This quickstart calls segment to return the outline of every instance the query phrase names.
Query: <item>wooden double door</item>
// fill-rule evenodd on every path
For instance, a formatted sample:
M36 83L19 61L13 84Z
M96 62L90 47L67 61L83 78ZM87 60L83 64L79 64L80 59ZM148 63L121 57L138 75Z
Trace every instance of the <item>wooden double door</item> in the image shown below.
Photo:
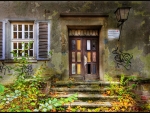
M84 80L95 80L99 78L99 37L97 36L70 36L69 39L69 72L70 76L80 76L84 78Z

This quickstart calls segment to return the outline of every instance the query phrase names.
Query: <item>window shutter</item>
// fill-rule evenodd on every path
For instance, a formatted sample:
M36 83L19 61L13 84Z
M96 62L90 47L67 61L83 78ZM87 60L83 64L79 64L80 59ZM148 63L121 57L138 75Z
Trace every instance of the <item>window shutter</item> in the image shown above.
M5 58L5 53L4 48L5 50L4 46L5 48L5 39L4 41L5 37L4 39L5 33L5 23L1 21L0 22L0 60L4 60Z
M38 45L37 60L48 60L49 58L48 57L49 53L48 55L50 48L50 22L48 21L40 21L36 24L38 25L37 30L38 28L38 42L37 40L38 44L36 45Z

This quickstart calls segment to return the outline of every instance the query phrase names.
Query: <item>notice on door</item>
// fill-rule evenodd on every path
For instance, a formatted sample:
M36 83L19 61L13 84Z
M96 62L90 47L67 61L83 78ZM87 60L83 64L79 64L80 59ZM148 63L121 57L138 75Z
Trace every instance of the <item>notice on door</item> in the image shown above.
M108 30L108 40L118 39L120 34L120 30L118 29L110 29L112 30Z

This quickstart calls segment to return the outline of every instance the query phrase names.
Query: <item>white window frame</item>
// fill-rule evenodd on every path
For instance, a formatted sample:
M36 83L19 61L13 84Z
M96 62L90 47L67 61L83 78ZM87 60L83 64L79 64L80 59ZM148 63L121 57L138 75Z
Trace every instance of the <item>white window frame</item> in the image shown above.
M18 43L16 44L21 43L23 43L21 42L27 43L31 41L33 41L33 56L28 58L30 59L34 59L35 57L35 53L34 55L35 49L35 42L36 44L35 39L35 25L34 24L36 23L32 22L11 22L11 51L13 51L14 50L13 45L13 43ZM25 29L24 31L24 26L25 24L32 25L33 25L33 38L31 39L25 39L24 35ZM22 25L22 39L17 39L18 37L18 35L16 39L13 38L13 34L14 30L13 32L13 26L14 24L21 25ZM11 54L11 59L14 59L13 54ZM18 28L17 31L15 32L18 32ZM28 31L29 33L29 30ZM23 51L23 48L22 49Z

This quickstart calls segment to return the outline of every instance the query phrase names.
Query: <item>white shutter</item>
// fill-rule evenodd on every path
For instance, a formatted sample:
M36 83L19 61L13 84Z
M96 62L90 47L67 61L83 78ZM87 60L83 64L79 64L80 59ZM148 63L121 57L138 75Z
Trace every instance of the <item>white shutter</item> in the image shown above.
M37 29L38 33L37 31L38 35L36 36L38 36L37 45L38 46L37 49L37 60L49 60L48 54L50 50L50 22L48 21L38 21L37 24Z
M1 21L0 22L0 60L4 60L5 58L5 22Z

